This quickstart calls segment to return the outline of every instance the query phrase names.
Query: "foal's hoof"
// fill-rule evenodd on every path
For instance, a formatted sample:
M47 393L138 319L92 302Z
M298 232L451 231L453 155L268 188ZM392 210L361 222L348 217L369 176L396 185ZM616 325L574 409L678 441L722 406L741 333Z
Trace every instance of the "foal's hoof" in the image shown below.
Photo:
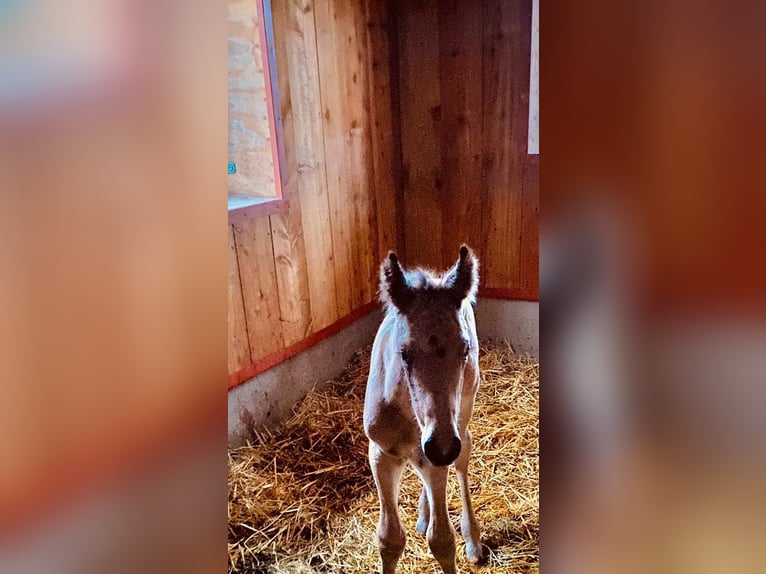
M428 525L428 521L423 518L424 517L419 517L416 523L416 531L420 534L424 536L426 536Z
M477 544L473 544L469 542L466 542L465 551L467 560L473 564L485 564L489 556L489 550L487 546L481 543Z

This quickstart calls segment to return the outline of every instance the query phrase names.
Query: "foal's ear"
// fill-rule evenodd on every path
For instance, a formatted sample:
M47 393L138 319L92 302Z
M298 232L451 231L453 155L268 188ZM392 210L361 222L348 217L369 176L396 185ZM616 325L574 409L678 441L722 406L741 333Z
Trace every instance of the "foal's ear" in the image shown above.
M449 288L454 300L455 304L459 307L464 299L468 298L471 302L475 301L479 283L479 262L473 252L467 245L463 244L460 249L459 258L455 265L450 269L445 278L445 285Z
M400 312L404 313L413 301L414 296L414 292L408 284L402 268L398 261L397 256L392 250L383 262L381 267L380 278L380 299L384 304L395 306Z

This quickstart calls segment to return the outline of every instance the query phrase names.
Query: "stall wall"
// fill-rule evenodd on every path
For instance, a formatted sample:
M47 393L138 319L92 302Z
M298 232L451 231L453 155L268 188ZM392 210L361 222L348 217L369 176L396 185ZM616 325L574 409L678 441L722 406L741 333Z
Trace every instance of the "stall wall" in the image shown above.
M369 0L274 0L272 4L280 111L284 143L282 185L289 208L278 213L233 219L229 227L229 357L230 385L238 384L318 341L376 306L377 268L388 249L397 249L406 263L442 267L453 263L462 241L473 246L482 263L481 295L511 299L538 300L538 156L527 154L532 0L399 1Z
M388 4L377 0L272 0L271 5L274 30L278 94L284 142L282 191L289 208L274 214L229 218L229 368L231 385L241 382L315 341L328 331L346 324L375 306L378 265L387 250L402 243L399 197L399 166L396 97L392 97L393 79Z
M395 2L398 54L403 192L404 246L408 262L440 267L455 261L460 243L467 242L478 252L482 265L482 294L499 297L538 300L538 200L539 156L527 154L532 0L424 0Z

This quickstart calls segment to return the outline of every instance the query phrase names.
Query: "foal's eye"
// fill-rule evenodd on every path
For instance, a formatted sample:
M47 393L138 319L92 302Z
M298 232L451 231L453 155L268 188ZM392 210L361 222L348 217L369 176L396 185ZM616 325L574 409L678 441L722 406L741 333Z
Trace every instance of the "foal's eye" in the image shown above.
M467 360L469 355L470 348L467 346L464 347L463 356L464 360Z
M400 353L403 361L405 365L409 368L411 368L412 364L412 359L410 354L407 349L402 349Z

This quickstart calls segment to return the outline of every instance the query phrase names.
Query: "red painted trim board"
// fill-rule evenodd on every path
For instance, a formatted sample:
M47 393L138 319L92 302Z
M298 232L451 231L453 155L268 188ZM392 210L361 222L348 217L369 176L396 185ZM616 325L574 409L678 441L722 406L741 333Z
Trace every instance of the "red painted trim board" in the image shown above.
M531 301L538 302L539 300L539 294L530 295L529 290L515 289L510 289L492 288L480 287L478 294L481 297L511 300Z
M344 328L378 308L379 304L374 301L363 306L328 326L320 330L301 341L271 354L240 370L229 375L228 389L231 389L280 363L313 346L325 339L337 333Z
M378 307L378 303L373 301L356 310L332 324L324 328L305 339L286 348L273 353L238 371L229 375L228 389L233 388L305 350L317 344L323 340L335 334L352 323L368 314ZM539 301L537 297L531 298L528 293L520 290L485 288L480 288L479 297L514 300Z

